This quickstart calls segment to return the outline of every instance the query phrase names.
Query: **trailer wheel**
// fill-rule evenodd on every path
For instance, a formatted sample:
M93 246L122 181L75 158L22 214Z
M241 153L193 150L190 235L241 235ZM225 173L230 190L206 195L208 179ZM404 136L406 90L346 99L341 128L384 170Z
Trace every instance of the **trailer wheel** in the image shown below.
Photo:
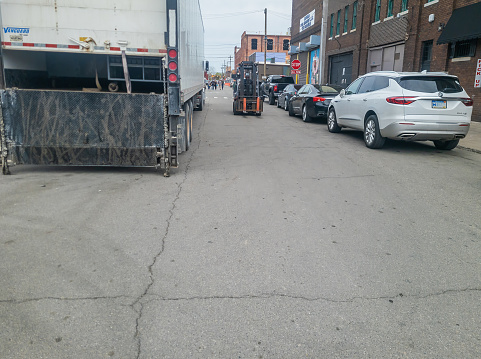
M187 109L185 116L186 116L185 125L185 129L184 134L186 135L185 138L185 143L186 151L188 151L190 147L191 135L191 130L192 110L192 105L190 101L189 100L186 104L186 111Z
M190 124L190 132L189 141L192 142L193 136L193 120L194 108L194 104L193 100L191 100L190 105L191 109Z

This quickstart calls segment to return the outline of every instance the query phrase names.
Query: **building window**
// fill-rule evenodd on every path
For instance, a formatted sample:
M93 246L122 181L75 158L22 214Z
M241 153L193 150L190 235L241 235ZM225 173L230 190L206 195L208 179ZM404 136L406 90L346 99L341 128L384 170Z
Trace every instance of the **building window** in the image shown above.
M388 2L387 17L392 17L393 15L393 0L389 0Z
M462 41L461 41L451 44L450 53L450 58L469 57L471 57L475 55L476 50L476 46L477 39Z
M289 47L290 43L288 39L284 39L283 42L283 49L284 51L288 51L289 49Z
M251 49L253 50L257 50L257 41L259 40L255 39L251 39Z
M357 17L358 0L353 3L353 9L352 26L351 28L352 30L356 29Z
M273 39L267 39L267 48L268 52L269 50L273 50Z
M381 21L380 20L380 14L381 4L381 0L377 0L376 2L375 13L375 22Z
M408 9L408 0L402 0L401 8L401 12L407 11Z
M421 68L420 71L427 70L425 71L430 71L430 66L432 55L433 40L429 40L431 41L423 41L422 45Z
M331 14L331 20L330 33L329 37L332 38L333 36L334 20L334 14Z
M336 31L336 35L337 37L340 33L341 14L341 10L338 10L337 15L337 20Z
M349 6L348 4L345 8L344 24L343 33L347 33L348 29L348 18Z

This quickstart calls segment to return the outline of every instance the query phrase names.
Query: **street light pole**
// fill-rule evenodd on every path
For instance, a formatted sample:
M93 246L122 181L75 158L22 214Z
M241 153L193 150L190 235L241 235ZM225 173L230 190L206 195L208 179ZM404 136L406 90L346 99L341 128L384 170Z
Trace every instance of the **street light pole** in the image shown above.
M264 46L264 77L266 77L266 68L267 50L267 9L266 7L264 11L265 15L265 29Z

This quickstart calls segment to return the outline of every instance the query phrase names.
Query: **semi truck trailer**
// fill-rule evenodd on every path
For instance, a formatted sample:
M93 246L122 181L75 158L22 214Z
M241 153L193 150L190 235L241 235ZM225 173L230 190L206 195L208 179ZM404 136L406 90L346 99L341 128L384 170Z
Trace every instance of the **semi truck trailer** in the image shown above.
M1 45L0 50L0 152L3 174L9 174L11 165L18 164L110 166L150 166L162 169L166 176L179 164L178 155L188 150L192 137L193 109L202 110L204 103L204 29L199 0L0 0Z

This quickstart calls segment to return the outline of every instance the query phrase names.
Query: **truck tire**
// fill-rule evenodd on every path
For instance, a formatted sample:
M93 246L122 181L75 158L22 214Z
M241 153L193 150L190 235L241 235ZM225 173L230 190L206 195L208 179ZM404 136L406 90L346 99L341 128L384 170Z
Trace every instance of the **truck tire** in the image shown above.
M270 92L269 97L269 105L273 105L275 104L275 100L274 93L272 92Z

